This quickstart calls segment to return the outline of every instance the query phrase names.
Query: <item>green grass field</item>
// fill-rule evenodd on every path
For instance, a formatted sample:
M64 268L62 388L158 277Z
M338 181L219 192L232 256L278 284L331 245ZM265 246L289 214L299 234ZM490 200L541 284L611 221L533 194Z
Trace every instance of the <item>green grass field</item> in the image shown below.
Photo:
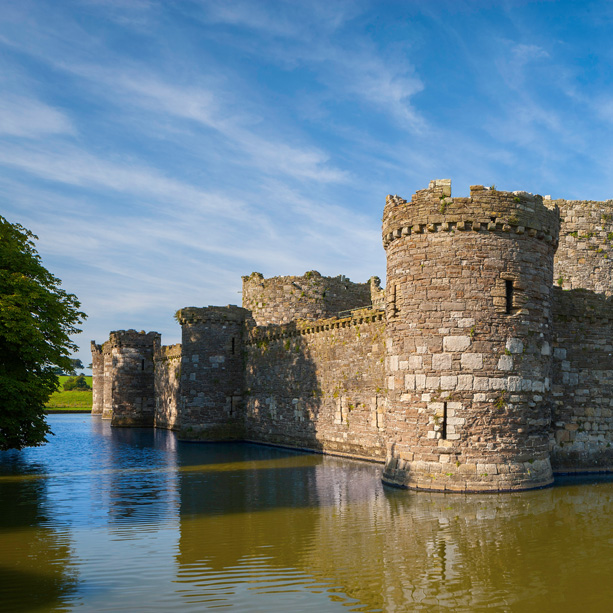
M60 390L55 392L51 397L46 405L49 410L56 410L60 409L65 410L90 410L92 405L92 390L83 391L79 390L67 391L63 391L63 385L69 377L67 376L59 376L60 384ZM92 386L92 376L86 376L87 384Z

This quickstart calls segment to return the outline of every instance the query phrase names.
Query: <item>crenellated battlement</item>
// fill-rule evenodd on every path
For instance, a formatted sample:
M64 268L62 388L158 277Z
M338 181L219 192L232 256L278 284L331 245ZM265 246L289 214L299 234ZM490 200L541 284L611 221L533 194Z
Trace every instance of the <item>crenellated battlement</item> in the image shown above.
M457 232L498 232L535 237L556 247L558 243L560 218L558 206L551 205L540 196L519 191L515 192L500 191L480 185L471 186L469 198L451 198L451 181L433 181L428 189L417 191L409 202L397 196L387 196L383 219L383 242L385 247L395 239L413 234L424 234L438 232L449 232L452 236Z
M153 331L149 332L141 331L140 332L133 329L127 330L110 331L109 340L104 343L103 349L107 351L114 347L148 347L153 345L153 343L160 340L161 334Z
M206 323L213 323L222 324L228 322L242 323L248 314L247 310L234 305L229 305L225 307L214 306L202 307L186 307L178 310L175 316L181 325L186 325Z

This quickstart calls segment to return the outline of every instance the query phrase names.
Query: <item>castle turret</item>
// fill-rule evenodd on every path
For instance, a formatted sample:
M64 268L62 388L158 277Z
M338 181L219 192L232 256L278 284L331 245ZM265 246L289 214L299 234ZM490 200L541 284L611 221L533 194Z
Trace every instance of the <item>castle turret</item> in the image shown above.
M243 335L244 322L248 311L237 306L217 307L210 306L206 308L187 307L178 311L177 317L182 327L181 371L179 411L179 437L186 439L218 441L223 440L237 440L244 437L244 415L243 404L244 382Z
M93 360L102 359L103 383L102 418L112 419L112 426L153 426L155 404L153 355L155 346L160 340L160 334L156 332L145 333L134 330L111 331L109 340L103 344L99 359L93 352ZM95 361L91 364L95 367Z
M92 415L102 415L104 403L104 358L101 345L96 344L95 341L91 341L92 363Z
M394 485L420 489L459 491L500 491L545 486L553 481L547 442L552 412L546 398L550 385L551 349L551 302L554 253L558 242L559 210L545 207L541 197L521 192L503 192L472 185L470 198L451 198L451 181L432 181L428 190L418 191L409 202L393 195L387 198L383 220L383 240L387 255L387 346L386 369L389 404L386 426L389 442L384 481Z

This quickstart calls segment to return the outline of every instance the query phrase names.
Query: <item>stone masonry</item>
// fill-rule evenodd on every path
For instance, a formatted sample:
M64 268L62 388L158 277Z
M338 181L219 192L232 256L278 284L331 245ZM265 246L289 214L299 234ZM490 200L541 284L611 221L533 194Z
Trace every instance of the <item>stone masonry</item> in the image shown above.
M175 429L183 440L242 440L311 450L385 463L383 481L394 486L441 491L508 491L547 486L558 472L613 470L613 304L610 299L613 270L609 249L613 242L613 202L556 201L523 192L505 192L473 185L469 197L452 198L450 180L435 181L408 200L388 195L383 215L383 242L388 260L386 289L375 276L365 283L354 283L342 276L326 278L314 270L300 276L265 278L257 272L243 278L243 307L187 307L176 314L182 328L182 345L161 347L158 333L114 332L104 345L92 344L94 379L93 413L111 419L114 426L144 425Z

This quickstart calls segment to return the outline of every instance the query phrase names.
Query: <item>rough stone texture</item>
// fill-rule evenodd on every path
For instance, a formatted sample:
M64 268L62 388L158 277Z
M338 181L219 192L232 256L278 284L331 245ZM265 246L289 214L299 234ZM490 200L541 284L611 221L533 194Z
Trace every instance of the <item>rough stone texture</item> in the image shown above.
M155 427L174 430L178 428L178 409L180 390L180 381L182 348L180 344L168 346L162 346L156 349L154 353L155 377L155 408L154 423Z
M302 276L265 279L257 273L243 279L243 307L186 308L177 313L183 329L183 346L160 347L158 333L116 332L101 346L92 343L94 379L94 412L118 425L150 425L178 429L182 438L197 440L245 439L386 462L384 481L403 487L460 492L526 489L550 484L553 471L613 470L613 348L612 259L607 252L613 238L612 201L603 203L548 200L525 192L502 192L473 185L469 198L452 198L450 181L432 181L428 189L417 192L410 202L389 195L384 211L383 241L387 254L387 285L384 291L376 277L357 285L342 277L326 278L313 271Z
M553 203L559 206L562 220L560 232L560 246L556 255L554 266L554 284L565 289L583 288L610 296L613 292L613 267L610 262L613 257L613 200L603 202L555 200Z
M92 341L91 343L92 359L92 415L102 415L104 404L104 357L101 346Z
M544 343L551 343L550 315L553 262L559 219L558 210L545 207L539 197L500 192L473 185L470 198L450 198L448 184L433 182L428 190L419 191L410 202L388 196L383 223L383 235L387 253L387 369L389 396L387 427L388 455L383 479L391 484L423 489L458 491L512 490L546 485L552 481L549 448L550 407L542 395L549 386L549 361L540 353ZM520 354L503 372L499 367L501 356ZM506 282L513 283L512 300L507 313Z
M243 401L245 369L243 359L243 342L244 324L248 311L237 306L217 307L210 306L206 308L187 307L178 311L177 317L182 326L182 341L179 412L179 436L184 439L207 440L231 440L244 438L244 416Z
M153 354L155 344L159 342L160 334L156 332L145 333L144 331L128 330L111 332L109 340L105 342L102 348L104 359L104 395L102 417L112 419L112 426L154 426L155 395Z
M555 328L553 354L552 391L553 413L550 446L554 470L561 471L593 470L613 466L613 298L582 290L563 291L558 288L554 293L554 324Z
M243 307L250 310L256 325L283 324L302 319L307 320L315 320L335 316L342 311L371 306L371 283L354 283L342 275L335 277L325 277L316 271L310 271L301 276L288 276L266 279L259 273L254 272L249 276L243 276Z
M385 448L383 435L386 400L384 386L384 312L379 310L366 309L357 311L348 317L251 329L246 346L247 363L246 376L246 437L250 440L311 449L328 453L378 460L385 458Z

